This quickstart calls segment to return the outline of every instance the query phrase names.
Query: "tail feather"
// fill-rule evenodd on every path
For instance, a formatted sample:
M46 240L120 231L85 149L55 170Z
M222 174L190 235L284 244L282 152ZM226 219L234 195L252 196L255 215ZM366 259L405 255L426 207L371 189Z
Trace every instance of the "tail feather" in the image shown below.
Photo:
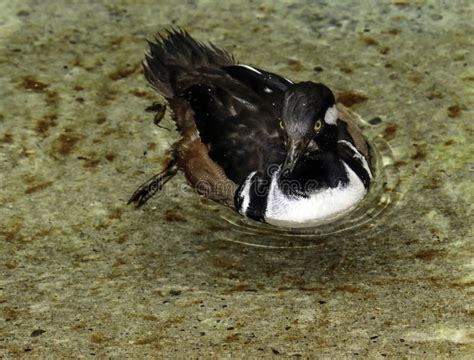
M158 35L153 42L148 42L149 46L149 53L147 54L143 63L146 78L153 88L167 98L173 97L176 84L173 84L173 72L178 71L182 72L189 68L190 73L195 68L206 66L221 66L235 64L235 60L232 55L218 48L211 44L208 46L195 40L187 33L183 29L175 29L167 30L165 35Z

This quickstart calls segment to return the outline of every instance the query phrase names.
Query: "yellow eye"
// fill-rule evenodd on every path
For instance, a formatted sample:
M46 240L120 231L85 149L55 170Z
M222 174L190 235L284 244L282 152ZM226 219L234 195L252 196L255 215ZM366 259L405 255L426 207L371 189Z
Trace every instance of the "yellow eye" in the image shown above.
M284 129L283 121L281 119L279 122L279 126L283 131Z
M318 132L319 132L320 128L321 130L322 124L321 120L317 120L319 121L316 121L314 128L315 131Z

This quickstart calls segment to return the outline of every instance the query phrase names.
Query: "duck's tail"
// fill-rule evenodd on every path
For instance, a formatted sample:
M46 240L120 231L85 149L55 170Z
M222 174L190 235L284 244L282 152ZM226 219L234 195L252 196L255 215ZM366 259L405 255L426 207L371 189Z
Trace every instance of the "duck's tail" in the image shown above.
M177 29L167 30L165 34L156 36L154 42L148 41L150 50L143 63L145 76L148 81L153 88L167 99L172 98L177 91L181 91L178 79L183 76L194 73L196 68L211 66L221 66L235 64L235 59L227 52L218 48L211 44L207 46L195 40L187 33L183 30L178 28Z

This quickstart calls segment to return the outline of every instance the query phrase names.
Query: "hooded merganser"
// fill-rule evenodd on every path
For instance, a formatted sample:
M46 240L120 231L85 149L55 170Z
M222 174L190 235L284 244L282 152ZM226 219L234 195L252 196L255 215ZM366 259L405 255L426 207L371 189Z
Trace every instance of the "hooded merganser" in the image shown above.
M353 208L365 195L372 179L369 147L349 113L340 104L336 107L334 95L329 88L320 83L306 82L295 83L278 75L236 62L232 55L212 45L207 46L195 40L182 30L172 30L149 43L150 51L143 63L146 77L152 88L165 98L173 110L175 123L182 137L173 147L171 161L163 172L152 177L133 194L129 201L141 206L181 169L198 193L227 206L252 219L280 226L296 227L307 226L335 217Z

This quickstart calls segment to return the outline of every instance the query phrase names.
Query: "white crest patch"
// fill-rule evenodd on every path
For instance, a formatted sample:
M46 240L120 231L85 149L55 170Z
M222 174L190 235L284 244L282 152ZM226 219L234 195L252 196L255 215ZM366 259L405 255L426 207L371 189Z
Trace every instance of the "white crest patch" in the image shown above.
M327 109L324 118L324 120L326 124L335 125L337 121L338 117L338 113L335 104Z
M297 198L289 197L278 187L278 181L279 171L273 175L267 202L267 207L265 211L265 221L270 224L287 227L308 227L336 217L345 213L352 209L366 194L366 190L362 182L347 164L343 163L349 179L348 184L344 185L340 184L338 187L325 189L311 194L306 198Z

